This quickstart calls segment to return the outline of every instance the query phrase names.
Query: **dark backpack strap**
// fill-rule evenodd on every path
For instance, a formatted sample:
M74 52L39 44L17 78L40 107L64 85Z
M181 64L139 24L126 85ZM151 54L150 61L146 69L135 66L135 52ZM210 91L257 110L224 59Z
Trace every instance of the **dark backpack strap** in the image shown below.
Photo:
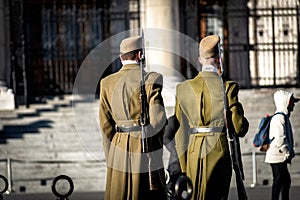
M278 112L274 113L274 115L279 114L283 114L281 115L288 116L283 112Z
M276 114L280 114L284 116L285 123L284 126L284 133L286 136L286 124L288 116L288 115L283 112L276 112L276 113L275 112L273 116L277 115Z

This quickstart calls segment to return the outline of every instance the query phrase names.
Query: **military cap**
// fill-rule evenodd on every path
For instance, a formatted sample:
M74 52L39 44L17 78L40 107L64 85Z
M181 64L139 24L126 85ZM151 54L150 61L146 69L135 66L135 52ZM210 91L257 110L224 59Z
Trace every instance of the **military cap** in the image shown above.
M120 52L123 54L136 50L141 49L143 48L142 39L142 37L140 36L131 36L133 37L129 37L123 40L122 41L120 45Z
M211 35L202 39L199 45L199 51L200 57L205 58L210 58L216 56L219 52L218 48L218 44L220 40L220 37L216 35Z

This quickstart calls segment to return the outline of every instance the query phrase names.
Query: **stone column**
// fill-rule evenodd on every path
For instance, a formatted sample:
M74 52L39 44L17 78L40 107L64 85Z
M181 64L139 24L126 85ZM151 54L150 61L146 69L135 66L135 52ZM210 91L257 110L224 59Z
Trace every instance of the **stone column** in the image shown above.
M14 97L12 90L9 88L10 76L9 52L9 39L8 35L9 35L8 25L7 20L8 22L8 15L6 11L8 10L7 3L8 5L8 1L4 0L0 0L0 110L12 110L15 108Z
M176 41L176 34L179 30L179 9L178 0L141 0L141 28L145 28L145 41L147 70L151 71L155 71L163 74L164 80L164 88L163 92L164 102L167 109L167 115L169 116L173 114L173 110L175 103L175 87L178 82L182 81L182 77L180 75L180 57L174 53L179 49L179 41ZM158 45L159 43L159 48L154 48Z

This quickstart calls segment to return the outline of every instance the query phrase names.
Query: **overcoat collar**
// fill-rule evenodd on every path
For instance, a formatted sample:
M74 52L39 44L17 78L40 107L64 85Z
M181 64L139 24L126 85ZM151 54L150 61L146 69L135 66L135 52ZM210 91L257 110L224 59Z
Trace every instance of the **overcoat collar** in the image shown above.
M205 71L201 71L201 73L200 71L196 77L219 77L220 78L219 74L215 72Z
M128 65L123 65L121 69L122 70L134 70L138 69L139 70L140 69L140 65L138 64L126 64Z

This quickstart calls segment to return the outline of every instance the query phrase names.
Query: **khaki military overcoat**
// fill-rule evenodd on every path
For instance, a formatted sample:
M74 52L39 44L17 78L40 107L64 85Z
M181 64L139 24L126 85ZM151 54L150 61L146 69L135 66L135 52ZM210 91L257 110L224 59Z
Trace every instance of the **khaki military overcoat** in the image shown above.
M162 157L162 145L163 129L166 123L166 116L162 96L161 96L163 81L162 75L154 72L149 73L145 73L145 86L147 99L150 123L147 127L147 134L151 136L150 144L154 153L153 170L159 170L162 177L160 177L161 185L160 190L154 193L149 191L147 167L147 159L146 155L142 153L141 131L120 132L116 131L116 126L121 127L126 127L139 126L140 112L140 87L141 73L139 64L129 64L123 66L119 71L101 80L100 89L100 107L99 114L102 133L104 150L107 163L107 170L105 199L108 200L128 199L132 200L145 199L166 199L166 189Z
M225 129L215 132L190 133L190 128L207 127L224 127L224 106L222 85L222 81L217 73L204 71L199 73L194 79L188 80L177 85L176 93L177 95L175 110L175 115L180 124L180 126L175 136L176 146L182 172L185 172L191 179L194 187L194 191L192 199L213 200L227 199L232 173L231 161L225 131ZM239 88L236 82L226 82L226 92L228 100L229 112L228 122L231 130L238 136L242 137L248 132L248 122L244 115L243 107L238 99L238 94Z

